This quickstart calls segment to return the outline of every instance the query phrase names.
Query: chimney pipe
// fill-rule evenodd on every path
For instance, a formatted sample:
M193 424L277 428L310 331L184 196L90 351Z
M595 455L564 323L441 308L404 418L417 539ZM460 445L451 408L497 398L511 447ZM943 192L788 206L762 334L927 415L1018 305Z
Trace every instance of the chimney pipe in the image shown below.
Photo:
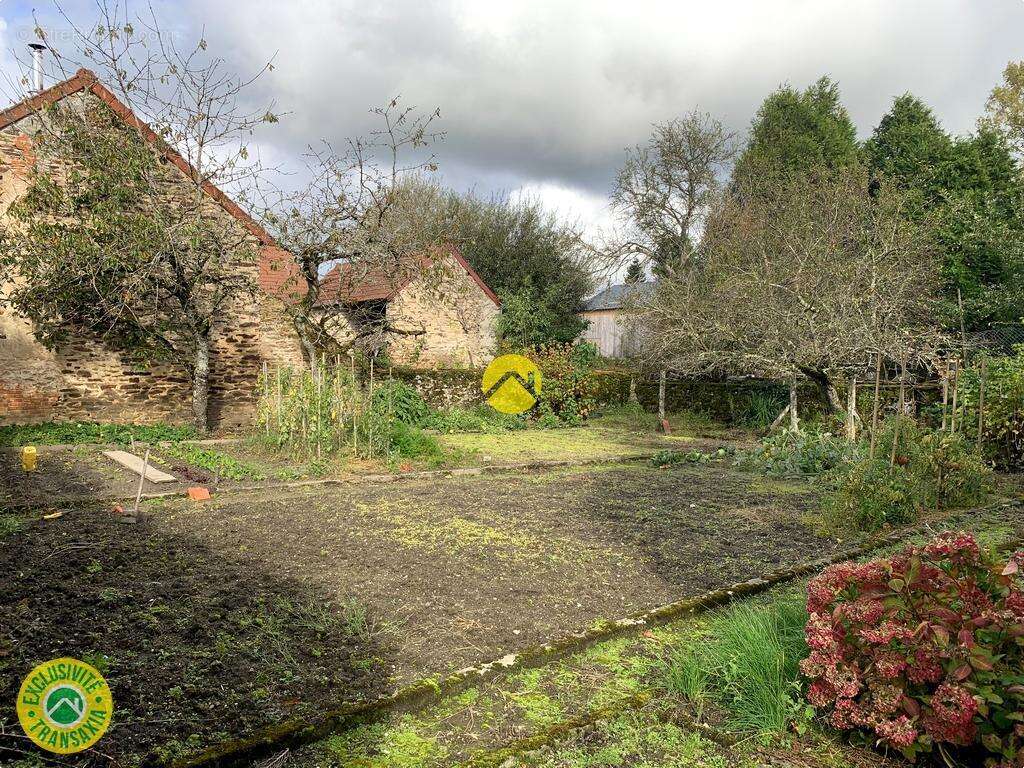
M46 49L46 46L40 43L30 43L29 46L32 51L33 67L33 82L34 92L39 94L43 89L43 53Z

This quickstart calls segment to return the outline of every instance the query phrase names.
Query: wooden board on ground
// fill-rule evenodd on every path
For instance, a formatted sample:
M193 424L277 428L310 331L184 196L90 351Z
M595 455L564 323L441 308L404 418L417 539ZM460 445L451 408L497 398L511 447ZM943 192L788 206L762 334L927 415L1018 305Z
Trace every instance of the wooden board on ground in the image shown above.
M139 475L143 475L144 462L141 458L125 451L103 451L103 455L109 458L129 470ZM154 483L159 483L176 482L176 478L169 474L156 469L151 465L145 465L145 480Z

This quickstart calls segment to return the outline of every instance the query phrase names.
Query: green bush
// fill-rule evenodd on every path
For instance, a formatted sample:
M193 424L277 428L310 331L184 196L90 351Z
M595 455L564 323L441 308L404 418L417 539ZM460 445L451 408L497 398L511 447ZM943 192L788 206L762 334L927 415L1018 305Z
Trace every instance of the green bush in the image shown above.
M425 460L432 466L443 463L445 456L443 449L435 437L426 433L420 428L396 420L392 423L389 434L390 450L400 458Z
M1024 345L1018 345L1013 356L986 358L985 405L982 437L984 456L998 467L1010 471L1024 471ZM976 426L980 384L980 366L976 365L964 372L959 385L959 398L964 406L964 427L967 431Z
M48 422L43 424L0 426L0 447L19 447L27 445L88 444L111 444L128 445L133 440L146 443L175 442L197 438L193 427L162 424L148 425L124 425L88 422Z
M832 491L827 501L828 514L836 524L853 527L859 530L874 531L887 524L895 525L913 522L923 510L971 505L981 502L991 489L991 473L969 442L961 435L923 429L907 418L888 420L879 432L874 459L864 456L858 461L840 467L827 479Z
M468 432L476 432L497 433L526 428L526 419L522 416L501 414L488 406L478 406L472 409L467 409L456 407L445 409L432 409L420 423L421 427L443 433Z
M530 414L540 427L577 426L583 423L595 407L594 391L596 387L593 370L598 357L596 347L592 344L584 342L576 344L554 343L527 348L521 353L538 364L542 373L542 384L539 402Z
M756 429L768 429L788 402L782 394L763 391L755 391L750 394L747 406L740 420L746 425Z
M413 426L419 425L428 417L430 410L420 393L412 386L400 380L389 380L375 388L372 399L372 407L377 411L390 414L395 419L405 424Z
M767 604L737 603L725 609L711 620L701 641L679 646L668 656L665 666L666 686L700 708L708 704L718 707L725 713L728 727L739 731L776 732L784 730L793 719L802 717L803 709L799 685L799 662L808 654L803 632L808 613L799 594L779 598Z
M858 445L827 432L801 431L786 430L766 437L757 448L741 456L738 463L741 468L762 472L768 476L778 477L815 476L834 469L857 458L861 450Z

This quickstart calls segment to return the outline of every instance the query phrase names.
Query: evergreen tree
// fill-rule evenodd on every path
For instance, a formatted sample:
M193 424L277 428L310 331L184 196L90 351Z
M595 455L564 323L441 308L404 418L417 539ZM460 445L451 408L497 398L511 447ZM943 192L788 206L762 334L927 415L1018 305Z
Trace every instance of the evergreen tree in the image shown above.
M865 146L865 156L876 178L887 178L911 194L908 215L929 223L939 249L950 327L959 327L958 298L963 297L966 328L977 329L997 321L1013 321L1024 315L1024 258L1024 220L1021 216L1020 171L1008 142L996 132L984 128L975 135L959 138L950 137L941 127L929 108L909 93L897 98Z
M734 180L747 189L756 189L761 180L771 187L779 177L825 170L830 171L847 166L858 159L858 148L855 128L846 110L841 104L838 86L828 76L801 92L787 85L769 95L760 108L752 124L749 141L736 164Z
M645 281L645 272L639 259L633 259L628 266L625 277L625 283L631 285Z

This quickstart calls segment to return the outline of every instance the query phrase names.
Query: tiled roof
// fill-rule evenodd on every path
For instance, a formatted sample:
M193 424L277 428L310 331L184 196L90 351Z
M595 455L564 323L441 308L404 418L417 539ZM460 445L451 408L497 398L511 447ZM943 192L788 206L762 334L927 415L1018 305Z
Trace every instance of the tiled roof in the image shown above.
M5 128L75 93L89 91L106 103L129 126L136 129L149 142L159 148L160 153L190 178L196 179L197 173L188 161L162 139L128 107L103 85L92 71L83 68L78 70L75 75L33 96L27 98L0 112L0 130ZM278 247L271 235L216 186L207 181L202 184L203 190L237 220L265 246Z
M320 302L352 304L375 300L390 300L432 262L430 257L409 258L392 269L362 265L357 262L338 264L321 278ZM451 255L494 303L500 306L499 298L471 267L456 247L449 247L444 250Z

